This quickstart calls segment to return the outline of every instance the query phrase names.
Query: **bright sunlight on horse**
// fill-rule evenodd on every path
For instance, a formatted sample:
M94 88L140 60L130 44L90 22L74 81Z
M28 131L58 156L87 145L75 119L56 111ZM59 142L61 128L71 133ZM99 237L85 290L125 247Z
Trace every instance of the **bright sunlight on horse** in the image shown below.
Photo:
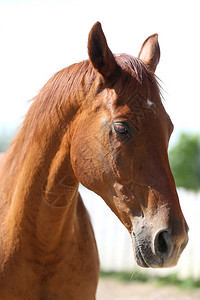
M124 54L114 56L107 44L101 25L97 22L93 27L89 35L88 46L89 59L66 68L55 74L46 84L35 98L26 116L21 129L2 159L0 177L0 209L1 213L0 250L0 298L8 300L22 299L31 300L51 299L62 300L86 300L95 299L99 273L99 261L95 239L89 217L78 191L79 183L100 195L129 231L132 239L136 262L141 266L154 268L175 266L188 240L187 233L188 229L180 207L173 176L170 169L167 152L169 138L174 127L162 104L158 85L154 72L159 61L160 53L157 34L152 35L145 41L137 58Z

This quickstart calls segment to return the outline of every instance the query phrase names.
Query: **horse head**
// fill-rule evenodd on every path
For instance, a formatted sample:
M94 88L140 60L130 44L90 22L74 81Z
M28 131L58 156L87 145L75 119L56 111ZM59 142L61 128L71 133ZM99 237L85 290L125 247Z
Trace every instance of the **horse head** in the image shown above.
M124 54L114 56L109 48L100 23L96 23L89 34L88 49L91 72L95 74L93 82L74 121L71 138L71 161L74 172L79 182L102 197L107 204L127 228L132 238L135 257L138 264L143 267L168 267L176 265L179 258L188 241L188 228L181 210L173 176L170 167L168 157L168 142L173 129L173 125L163 106L156 77L154 73L160 58L160 51L157 34L151 36L145 41L137 58Z

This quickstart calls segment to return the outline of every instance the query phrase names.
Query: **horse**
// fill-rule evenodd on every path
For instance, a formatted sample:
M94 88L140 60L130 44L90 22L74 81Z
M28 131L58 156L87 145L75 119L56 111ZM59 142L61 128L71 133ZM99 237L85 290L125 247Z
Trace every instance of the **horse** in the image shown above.
M95 298L99 274L99 257L90 218L78 191L80 183L100 196L128 230L132 240L135 259L139 266L146 268L161 268L175 266L188 240L188 227L181 209L167 154L169 139L173 129L172 123L162 104L160 88L155 72L160 56L160 51L157 34L148 37L143 44L137 58L126 54L114 55L108 46L101 24L97 21L91 29L88 39L88 53L89 59L72 65L58 72L47 82L34 99L26 115L19 131L8 150L2 157L0 177L0 210L1 214L0 251L0 299L22 299L31 300L52 299L89 300Z

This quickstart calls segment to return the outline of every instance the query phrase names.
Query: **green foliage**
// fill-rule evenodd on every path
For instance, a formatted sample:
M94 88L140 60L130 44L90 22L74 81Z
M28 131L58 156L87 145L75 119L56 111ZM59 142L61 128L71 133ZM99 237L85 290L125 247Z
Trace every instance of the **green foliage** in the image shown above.
M198 135L182 133L177 143L169 152L169 158L171 167L175 180L177 187L183 187L187 189L198 190L200 189L200 136Z

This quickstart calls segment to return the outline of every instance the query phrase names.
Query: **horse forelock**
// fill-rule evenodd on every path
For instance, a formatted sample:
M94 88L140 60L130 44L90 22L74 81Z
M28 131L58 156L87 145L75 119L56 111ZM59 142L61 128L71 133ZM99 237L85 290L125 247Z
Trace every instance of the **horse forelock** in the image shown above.
M137 58L133 56L126 54L122 53L124 54L122 54L115 56L115 58L117 62L120 67L131 75L141 84L146 77L151 78L152 76L147 68L143 62Z
M122 54L118 55L115 57L118 64L125 72L124 74L127 73L131 75L131 77L135 78L138 83L144 87L145 87L146 84L148 88L148 83L154 83L158 88L159 89L160 87L159 80L157 76L152 71L148 69L144 62L137 58L133 56L126 54Z

